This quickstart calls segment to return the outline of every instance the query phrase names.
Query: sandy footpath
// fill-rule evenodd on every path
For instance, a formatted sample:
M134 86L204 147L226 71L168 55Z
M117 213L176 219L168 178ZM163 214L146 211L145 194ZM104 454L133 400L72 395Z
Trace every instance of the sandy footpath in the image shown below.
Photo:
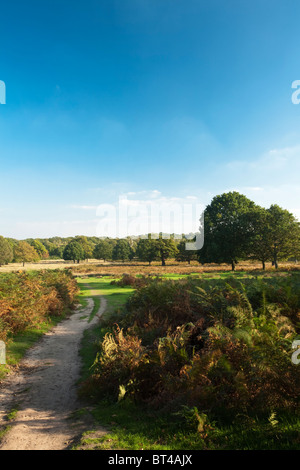
M93 307L93 300L89 298L87 307L78 311L52 329L32 348L28 351L20 366L18 372L11 374L8 378L0 387L0 425L8 425L7 421L3 421L8 412L17 404L19 410L15 418L12 422L10 431L6 434L0 446L0 450L63 450L69 448L78 435L79 429L69 418L72 412L81 407L77 395L76 382L79 378L81 363L79 352L80 344L84 330L99 321L99 316L105 311L106 303L105 299L101 296L101 305L97 315L88 324L88 317Z

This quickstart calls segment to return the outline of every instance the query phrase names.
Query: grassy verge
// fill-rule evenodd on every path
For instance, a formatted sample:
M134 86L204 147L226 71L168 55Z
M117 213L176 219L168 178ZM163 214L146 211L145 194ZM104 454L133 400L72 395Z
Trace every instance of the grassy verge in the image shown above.
M77 281L80 288L80 294L79 296L81 305L85 306L87 302L87 298L93 298L94 306L89 318L90 322L99 309L101 302L101 296L105 297L107 304L107 308L103 315L103 320L108 320L111 314L116 310L122 307L133 291L131 288L124 288L110 284L115 278L106 277L101 278L78 278ZM95 359L99 346L99 342L104 336L108 329L98 324L84 332L81 350L81 354L83 362L82 375L81 380L85 380L90 374L90 369Z
M53 270L35 271L5 273L0 275L0 338L6 343L6 365L0 365L0 380L4 378L12 367L17 365L27 350L43 335L60 321L65 318L67 313L72 311L76 303L78 291L78 287L75 279L69 271Z
M299 429L300 421L298 417L288 416L277 417L278 424L271 424L269 416L257 418L249 423L245 418L244 422L238 418L236 423L228 425L213 425L203 433L199 432L182 419L168 414L158 414L126 402L112 403L105 401L98 403L93 413L95 422L109 430L107 434L97 437L97 426L84 434L80 443L77 448L83 449L87 448L97 450L299 450L300 446L299 437Z
M104 296L107 301L107 306L106 310L104 314L104 319L106 319L115 311L122 308L129 296L133 291L133 289L129 287L121 287L110 283L117 278L107 277L100 278L94 277L87 278L89 279L78 278L77 281L80 288L81 292L79 296L82 303L87 297L92 297L96 306L91 314L92 317L98 310L100 305L100 296Z

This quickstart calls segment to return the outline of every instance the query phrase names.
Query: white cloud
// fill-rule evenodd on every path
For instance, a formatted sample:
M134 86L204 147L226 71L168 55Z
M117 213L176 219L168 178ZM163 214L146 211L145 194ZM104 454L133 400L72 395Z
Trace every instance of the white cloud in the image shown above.
M224 192L235 190L245 195L264 207L268 207L272 204L277 204L293 213L297 217L299 217L300 211L300 183L299 179L300 169L300 146L293 146L295 147L276 148L269 150L256 159L251 161L241 160L232 161L222 166L218 171L219 178L222 174L227 188Z

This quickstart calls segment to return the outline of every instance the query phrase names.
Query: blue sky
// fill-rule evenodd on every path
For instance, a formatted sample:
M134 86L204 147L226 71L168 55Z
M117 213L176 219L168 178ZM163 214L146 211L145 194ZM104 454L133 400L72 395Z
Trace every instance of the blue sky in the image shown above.
M300 79L299 27L300 5L296 0L206 0L87 0L19 1L13 0L1 6L0 53L0 79L6 83L6 105L0 105L0 161L1 165L0 234L17 238L98 234L96 208L102 204L116 204L121 194L136 202L196 200L206 206L215 195L235 189L265 207L275 202L300 217L300 106L292 103L292 81Z

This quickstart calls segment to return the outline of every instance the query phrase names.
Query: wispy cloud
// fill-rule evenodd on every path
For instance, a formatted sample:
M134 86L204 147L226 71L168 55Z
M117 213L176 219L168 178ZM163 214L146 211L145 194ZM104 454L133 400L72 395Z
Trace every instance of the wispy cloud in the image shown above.
M77 209L87 211L96 210L98 206L94 205L71 205L69 206L68 207L68 208L75 209Z
M221 187L222 176L227 185L223 187L222 193L235 190L245 195L264 207L268 207L272 204L277 204L293 213L296 217L300 217L300 183L299 179L300 169L300 146L292 146L294 147L274 148L265 152L257 158L252 160L235 160L224 164L216 170L219 184Z

